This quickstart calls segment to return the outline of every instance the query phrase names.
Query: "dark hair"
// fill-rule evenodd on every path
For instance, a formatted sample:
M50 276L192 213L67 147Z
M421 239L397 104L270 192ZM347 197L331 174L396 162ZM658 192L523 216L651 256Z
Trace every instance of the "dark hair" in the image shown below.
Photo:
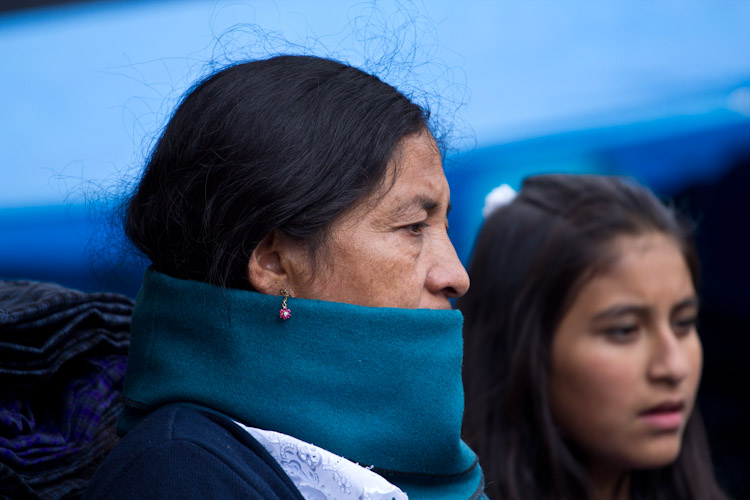
M488 497L511 500L534 498L577 499L588 497L589 477L577 452L563 438L550 412L547 390L552 336L583 285L613 262L611 242L619 236L659 232L672 237L681 249L697 291L700 268L689 225L645 188L620 177L554 174L529 177L514 200L489 215L478 238L469 271L472 282L470 291L457 302L465 317L466 350L464 376L466 396L464 431L466 441L477 451L486 474ZM649 471L631 472L631 485L647 499L711 499L724 498L713 477L705 434L696 408L687 423L680 455L672 465Z
M384 181L390 160L403 137L427 130L427 113L391 86L358 69L332 60L309 56L280 56L230 66L200 81L187 93L157 142L138 187L126 206L126 235L152 262L155 269L171 276L235 288L251 288L245 274L250 255L261 239L274 230L306 244L313 257L325 242L329 226L336 218L377 190Z

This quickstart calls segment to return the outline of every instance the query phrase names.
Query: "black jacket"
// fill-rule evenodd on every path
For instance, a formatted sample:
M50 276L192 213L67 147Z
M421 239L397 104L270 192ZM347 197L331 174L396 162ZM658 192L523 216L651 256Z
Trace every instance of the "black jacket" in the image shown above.
M84 500L105 499L109 500L168 499L233 499L304 500L284 471L263 447L248 433L227 418L192 407L167 406L153 412L125 436L96 472L83 496Z

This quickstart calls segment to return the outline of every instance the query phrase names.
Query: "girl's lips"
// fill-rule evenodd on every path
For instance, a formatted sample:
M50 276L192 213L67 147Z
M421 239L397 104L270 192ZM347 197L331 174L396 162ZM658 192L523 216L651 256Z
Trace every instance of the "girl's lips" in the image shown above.
M666 431L679 429L682 425L684 420L683 408L685 403L681 402L666 402L651 408L641 413L640 418L647 422L651 426L657 429Z

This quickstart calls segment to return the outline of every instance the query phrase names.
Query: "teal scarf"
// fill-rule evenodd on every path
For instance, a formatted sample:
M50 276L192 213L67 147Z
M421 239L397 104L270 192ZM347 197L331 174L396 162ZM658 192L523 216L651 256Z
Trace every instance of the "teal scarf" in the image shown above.
M170 403L190 403L205 406L251 426L288 434L374 469L409 494L410 499L469 499L481 493L482 474L473 452L460 439L463 399L461 376L462 348L462 317L460 311L372 308L347 304L291 298L288 303L292 316L286 322L278 318L282 298L176 279L149 269L136 301L124 393L128 407L119 422L121 432L128 432L148 410Z

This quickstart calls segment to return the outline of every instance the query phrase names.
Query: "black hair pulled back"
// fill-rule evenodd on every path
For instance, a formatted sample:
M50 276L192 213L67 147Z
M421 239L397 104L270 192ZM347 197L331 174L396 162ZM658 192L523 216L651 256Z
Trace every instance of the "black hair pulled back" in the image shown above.
M126 208L125 229L128 237L151 261L156 270L178 278L201 281L225 287L251 288L246 276L249 256L261 239L274 230L306 244L313 257L325 242L331 222L381 187L399 142L406 136L428 130L427 113L390 85L356 68L322 57L285 55L230 66L198 82L184 97L156 144L139 183Z

